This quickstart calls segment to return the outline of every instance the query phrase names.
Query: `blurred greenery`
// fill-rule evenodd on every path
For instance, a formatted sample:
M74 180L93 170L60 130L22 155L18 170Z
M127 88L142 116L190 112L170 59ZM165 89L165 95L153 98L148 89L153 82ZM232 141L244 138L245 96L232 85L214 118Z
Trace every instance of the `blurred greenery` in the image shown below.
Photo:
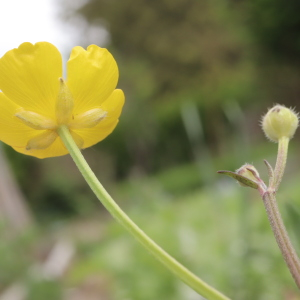
M196 273L234 299L296 299L297 290L283 261L271 232L263 206L254 191L239 187L227 178L223 178L208 188L197 188L190 192L182 194L173 193L165 189L158 178L146 181L138 179L125 182L114 189L114 194L122 206L126 203L128 214L155 240L180 261ZM120 226L103 213L94 213L83 219L74 218L66 223L60 223L26 236L1 245L0 265L1 285L12 283L16 280L27 280L30 290L29 299L63 299L63 290L78 289L88 286L90 281L96 280L99 284L95 288L97 292L99 285L106 295L105 299L198 299L192 291L174 277L157 262ZM33 253L38 257L49 250L50 241L59 238L72 239L77 248L76 259L69 269L63 281L57 282L35 277L29 272L34 260ZM299 186L296 179L290 179L279 196L281 207L288 222L288 230L294 233L293 239L299 237L299 208ZM282 202L283 194L287 200ZM12 247L20 250L11 251Z
M147 172L157 171L170 166L190 161L192 157L182 117L182 110L186 102L194 103L200 116L203 133L203 141L211 151L219 153L227 143L231 135L231 129L226 119L224 108L236 103L247 115L248 126L253 127L262 111L275 102L294 105L298 102L300 81L299 72L299 65L296 58L299 53L298 30L300 19L297 13L298 1L291 1L288 5L282 0L233 1L224 0L202 1L195 0L187 1L154 0L150 1L125 0L121 2L114 0L109 1L93 0L87 1L77 10L72 9L72 1L65 0L67 9L64 13L68 20L83 18L88 24L105 28L109 34L109 48L116 57L120 70L120 87L126 91L127 103L118 129L110 139L110 143L98 146L112 153L115 157L117 176L122 178L134 171ZM82 38L87 45L91 42Z
M260 117L274 102L294 107L299 103L300 87L300 28L299 1L267 0L175 0L87 0L75 5L73 0L57 1L61 19L79 31L82 46L96 43L109 49L117 60L120 71L119 87L125 91L126 104L118 126L111 136L99 144L83 152L96 175L117 201L145 231L174 256L202 278L234 299L245 300L299 300L294 283L283 262L268 224L263 206L255 192L240 188L228 179L217 177L216 171L220 169L234 170L246 162L253 163L266 179L262 158L274 164L276 145L266 142L259 125ZM78 299L72 293L81 293L81 299L132 299L136 300L165 299L200 299L188 288L179 282L151 257L117 224L104 212L68 156L43 160L21 155L5 145L5 152L20 186L36 219L34 229L19 236L8 236L5 224L1 228L0 251L0 292L15 282L24 282L28 289L28 299ZM292 142L287 175L278 196L283 215L294 242L299 250L300 195L299 176L299 133ZM76 245L76 256L68 271L60 281L32 276L32 266L43 260L54 242L61 237L72 240ZM108 33L108 39L103 41L103 28Z

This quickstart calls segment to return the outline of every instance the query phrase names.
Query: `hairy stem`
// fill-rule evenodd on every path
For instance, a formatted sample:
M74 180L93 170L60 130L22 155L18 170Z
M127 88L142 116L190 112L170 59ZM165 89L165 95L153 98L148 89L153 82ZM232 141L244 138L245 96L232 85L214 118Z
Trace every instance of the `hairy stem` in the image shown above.
M275 236L276 241L280 249L286 263L299 289L300 289L300 262L296 252L290 240L282 219L279 211L275 195L275 191L267 190L263 196L263 200L270 224L272 229Z
M79 170L82 174L86 181L97 197L116 220L122 225L155 257L160 261L179 278L198 293L209 300L228 300L230 299L203 281L178 262L166 252L144 233L121 209L115 202L98 180L93 172L90 168L73 139L67 127L65 126L58 127L58 133L73 159Z
M274 176L270 184L270 188L274 189L276 192L278 189L283 176L286 164L288 151L289 139L288 137L283 137L279 139L278 144L278 151L276 163L274 171Z

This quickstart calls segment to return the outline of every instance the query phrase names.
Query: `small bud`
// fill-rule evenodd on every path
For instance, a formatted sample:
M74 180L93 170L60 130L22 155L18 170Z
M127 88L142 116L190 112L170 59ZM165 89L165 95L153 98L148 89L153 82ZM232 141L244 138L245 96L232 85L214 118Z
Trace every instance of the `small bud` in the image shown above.
M254 166L246 163L247 164L245 164L237 170L236 171L235 173L244 177L256 183L259 183L261 180L258 172ZM242 186L248 186L248 185L243 183L240 181L237 182Z
M267 138L268 138L272 141L277 142L281 138L286 137L290 139L292 138L298 126L299 121L298 116L293 110L281 105L276 105L269 110L262 120L262 128Z
M260 190L266 188L264 182L260 179L259 174L255 168L255 167L249 164L245 164L235 172L227 171L224 170L218 171L219 174L223 174L231 177L235 179L242 186L247 187L251 187L255 189L259 189Z

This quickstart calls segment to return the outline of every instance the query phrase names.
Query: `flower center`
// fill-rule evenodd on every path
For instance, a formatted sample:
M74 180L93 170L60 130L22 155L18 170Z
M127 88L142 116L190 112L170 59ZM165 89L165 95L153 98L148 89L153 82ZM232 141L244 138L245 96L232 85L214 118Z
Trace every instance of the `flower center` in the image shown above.
M60 87L56 101L55 112L56 120L47 117L35 112L25 110L21 107L15 115L20 120L26 125L33 129L42 131L28 141L26 148L27 150L38 149L45 149L52 145L58 136L57 131L57 127L64 125L68 127L76 143L79 148L84 148L84 139L72 130L92 128L107 116L107 112L99 107L93 108L85 112L75 115L73 114L74 106L74 99L71 92L63 79L64 78L59 78Z

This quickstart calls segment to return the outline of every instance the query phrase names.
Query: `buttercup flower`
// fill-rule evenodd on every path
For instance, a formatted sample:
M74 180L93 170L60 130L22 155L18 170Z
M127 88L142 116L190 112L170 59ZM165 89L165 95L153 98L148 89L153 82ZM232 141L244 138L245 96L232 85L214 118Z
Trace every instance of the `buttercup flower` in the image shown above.
M118 68L113 56L105 49L92 44L86 50L80 47L74 47L67 63L67 75L66 82L62 77L62 58L56 47L46 42L40 42L33 45L29 43L23 43L16 49L8 51L0 60L0 111L0 140L13 147L16 151L41 158L51 157L64 155L68 152L57 133L57 128L62 125L67 126L78 147L82 149L92 146L102 140L113 131L117 124L124 102L124 95L121 89L115 89L118 81Z

